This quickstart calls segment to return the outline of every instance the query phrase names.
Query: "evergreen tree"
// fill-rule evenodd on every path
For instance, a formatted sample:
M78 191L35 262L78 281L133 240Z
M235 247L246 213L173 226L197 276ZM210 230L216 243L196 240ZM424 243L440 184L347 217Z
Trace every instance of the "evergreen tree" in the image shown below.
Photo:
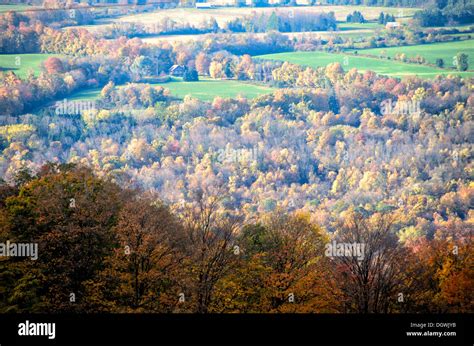
M273 11L269 18L267 25L267 30L265 31L279 31L279 22L278 17L274 11Z
M458 53L456 56L456 65L458 70L461 71L466 71L468 68L468 55L464 53Z
M200 80L199 79L197 71L194 69L187 69L183 77L183 80L188 82L192 82Z
M385 17L383 12L381 12L378 18L378 23L381 24L385 24Z
M436 59L436 66L440 68L443 68L444 66L444 60L440 58Z

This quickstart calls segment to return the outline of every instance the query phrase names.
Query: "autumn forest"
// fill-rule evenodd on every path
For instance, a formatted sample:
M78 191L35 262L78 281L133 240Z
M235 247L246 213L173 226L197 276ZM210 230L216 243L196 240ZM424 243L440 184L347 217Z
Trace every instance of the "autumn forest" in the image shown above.
M417 1L300 3L290 2L213 3L210 10L191 2L131 4L117 7L49 0L0 6L0 313L470 313L474 312L473 230L474 226L473 138L474 74L472 65L473 5L471 1L432 1L429 6ZM184 17L159 17L168 10ZM193 19L212 10L212 18ZM451 44L453 56L441 55ZM413 56L409 47L422 47Z

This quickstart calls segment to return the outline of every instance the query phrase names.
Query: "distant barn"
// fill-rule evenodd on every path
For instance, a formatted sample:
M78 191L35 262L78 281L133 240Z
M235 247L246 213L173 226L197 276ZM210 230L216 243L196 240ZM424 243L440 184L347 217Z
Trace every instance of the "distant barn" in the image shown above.
M213 7L214 6L210 3L202 0L197 0L195 4L195 7L198 9L208 9Z
M184 76L184 75L186 71L186 67L182 65L173 65L169 70L169 74L172 76L180 77Z
M400 27L400 23L398 22L387 22L385 27L386 29L390 29L399 28Z

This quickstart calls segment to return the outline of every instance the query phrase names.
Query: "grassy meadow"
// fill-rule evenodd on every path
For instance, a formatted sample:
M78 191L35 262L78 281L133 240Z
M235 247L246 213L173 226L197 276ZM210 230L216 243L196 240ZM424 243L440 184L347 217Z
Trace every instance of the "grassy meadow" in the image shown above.
M463 40L465 41L435 43L429 44L409 46L384 48L358 50L359 54L366 54L376 56L386 56L393 57L398 53L404 53L407 57L412 58L418 55L422 56L430 63L434 64L438 58L443 59L447 68L453 66L453 58L460 52L467 54L469 58L469 63L470 69L474 69L474 40Z
M337 36L348 37L356 39L362 36L372 36L375 30L374 28L369 26L370 27L364 28L365 27L347 29L350 27L344 27L338 31L322 31L281 33L291 39L295 37L297 38L306 37L316 37L326 39ZM173 35L159 35L141 38L142 42L153 44L164 42L167 42L173 44L186 42L203 40L211 38L210 34L188 34L182 35L177 34ZM232 33L232 36L240 36L244 37L248 36L257 37L262 37L266 35L266 33L247 33ZM228 34L213 34L216 35L230 35Z
M160 86L169 90L171 95L179 98L183 98L188 95L203 101L211 101L217 96L228 98L236 97L240 95L250 99L273 92L274 88L252 84L234 80L225 80L203 79L197 82L185 82L178 78L173 78L170 82L160 83L149 83L153 86ZM84 89L72 95L68 100L93 100L99 97L102 88Z
M94 100L98 98L99 98L102 88L91 88L89 89L85 89L75 93L67 98L69 102L70 101L85 101Z
M19 4L0 4L0 13L2 13L10 11L24 11L26 10L35 8L35 7L27 5Z
M0 69L4 72L9 71L13 71L18 77L25 78L30 70L33 71L34 75L38 76L42 70L41 68L42 64L48 57L59 56L56 54L0 54Z
M298 65L307 66L314 68L325 66L338 61L346 71L355 68L361 72L369 70L373 71L379 74L395 77L401 77L409 75L417 75L423 78L433 78L437 75L441 75L456 74L468 76L474 76L474 72L460 72L440 69L428 66L398 62L391 60L364 57L347 54L338 54L315 51L313 52L292 52L272 54L256 56L256 58L290 62ZM396 48L400 51L400 47Z
M378 29L382 29L386 26L380 24L377 22L357 23L352 23L342 22L337 24L339 30L342 31L349 31L360 30L369 29L373 30Z
M163 17L170 17L177 21L187 22L191 24L198 24L205 20L214 17L220 25L239 17L249 15L253 12L260 13L269 13L276 11L282 13L294 11L301 11L307 13L334 12L335 16L338 21L345 21L348 14L354 11L360 11L366 20L376 20L381 12L392 14L396 16L407 17L411 16L419 9L415 8L398 8L358 6L326 6L287 7L281 7L276 9L271 7L265 8L255 8L251 7L241 8L230 7L226 8L199 9L191 8L180 8L164 10L121 17L118 21L127 22L153 23L157 20Z
M264 94L272 93L275 89L270 87L252 84L234 80L225 80L203 79L197 82L185 82L176 78L169 82L150 84L156 86L161 86L169 90L172 95L182 99L187 95L197 98L204 101L212 101L217 96L225 98L231 98L239 95L251 99Z
M419 9L415 8L376 7L374 6L353 6L319 5L317 6L292 6L276 8L271 7L265 8L244 7L240 8L232 7L225 7L206 9L186 8L162 9L152 12L129 15L110 20L102 20L95 25L88 25L87 29L92 32L101 30L106 26L111 26L115 22L119 22L149 24L153 24L164 18L170 18L179 23L187 23L198 26L204 21L215 18L220 26L236 18L242 17L256 13L270 13L274 11L281 13L285 13L295 11L300 11L308 13L334 12L337 20L345 23L347 15L355 11L360 11L366 20L376 20L381 12L393 14L398 18L409 18ZM376 29L376 23L368 23L363 25L374 26L369 29ZM351 24L347 27L355 27L359 24Z

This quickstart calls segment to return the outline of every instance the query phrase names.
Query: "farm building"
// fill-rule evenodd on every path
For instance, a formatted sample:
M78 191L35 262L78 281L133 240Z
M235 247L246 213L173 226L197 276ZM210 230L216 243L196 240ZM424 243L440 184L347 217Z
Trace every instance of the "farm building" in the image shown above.
M399 28L401 26L399 22L387 22L385 28L388 29L392 29Z
M173 65L169 70L169 74L172 76L181 77L185 74L186 70L186 67L183 65Z
M208 9L213 7L213 5L211 3L204 1L197 0L195 4L195 7L198 9Z

